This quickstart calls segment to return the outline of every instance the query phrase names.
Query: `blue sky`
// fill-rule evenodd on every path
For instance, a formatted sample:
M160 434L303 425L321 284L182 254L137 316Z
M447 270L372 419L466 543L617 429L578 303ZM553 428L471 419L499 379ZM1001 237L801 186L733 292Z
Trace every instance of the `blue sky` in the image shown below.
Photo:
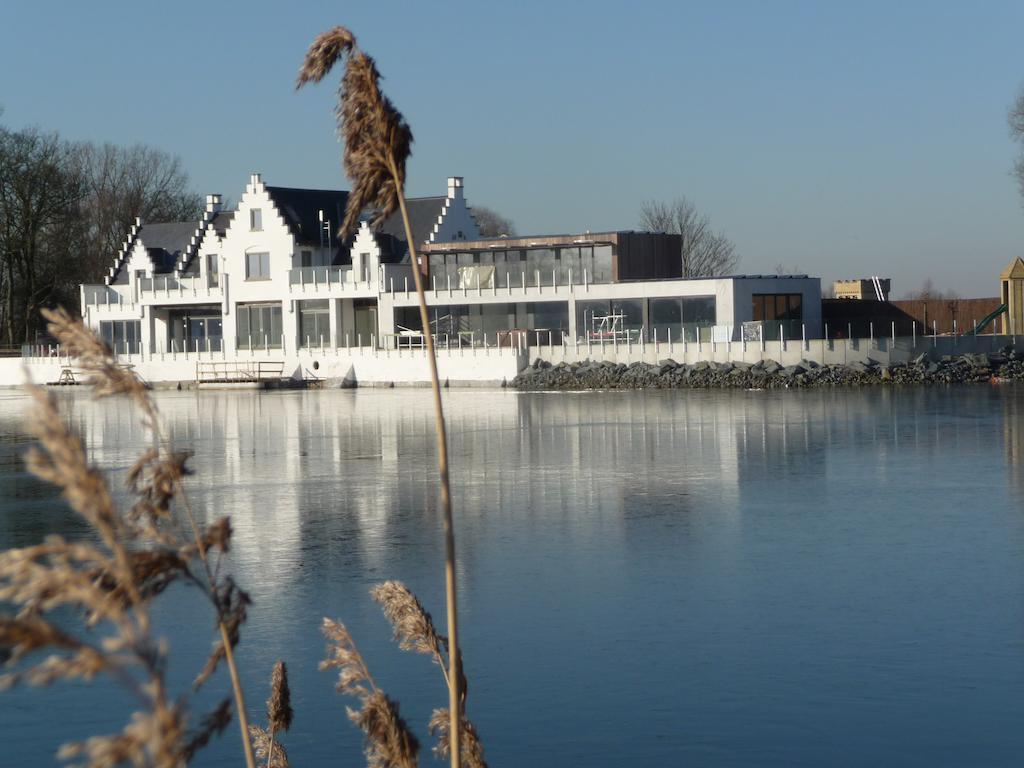
M0 103L7 126L37 125L76 139L150 144L181 156L197 190L238 197L250 171L259 170L270 184L345 188L333 120L335 81L296 94L293 79L306 48L316 33L340 22L349 26L380 65L386 91L408 118L416 138L408 185L412 195L442 194L447 175L464 175L468 200L493 207L513 219L521 233L567 232L634 227L641 201L686 195L737 243L743 272L771 271L779 263L830 279L876 274L893 277L896 296L919 286L925 276L966 296L995 295L998 271L1014 256L1024 255L1024 208L1010 173L1016 150L1007 133L1006 112L1024 80L1024 3L759 3L465 2L30 3L6 0L0 18Z

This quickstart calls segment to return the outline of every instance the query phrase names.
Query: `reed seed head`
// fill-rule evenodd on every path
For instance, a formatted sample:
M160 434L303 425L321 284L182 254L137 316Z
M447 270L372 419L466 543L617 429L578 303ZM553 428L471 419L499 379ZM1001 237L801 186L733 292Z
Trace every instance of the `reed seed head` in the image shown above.
M269 731L282 732L289 730L293 717L293 713L290 703L290 692L286 666L284 662L279 660L274 667L271 679L271 695L267 702L267 712Z
M461 717L460 739L462 747L460 755L462 764L468 768L487 768L482 746L475 727L466 717ZM429 725L429 732L437 737L437 743L433 750L439 758L449 758L451 749L450 732L450 717L448 708L434 710Z
M411 650L421 653L434 655L437 662L442 663L441 650L445 645L445 640L436 631L430 614L426 611L412 592L402 582L391 580L375 586L371 591L372 598L380 604L386 617L393 626L394 637L402 650Z
M372 58L359 49L354 36L345 27L337 27L317 37L308 51L297 80L297 88L322 80L340 58L345 60L345 71L342 78L336 115L339 135L344 142L344 169L352 184L339 237L344 238L354 230L362 211L369 208L376 210L375 225L399 208L399 196L404 185L406 162L411 152L412 134L402 115L380 89L380 75Z
M270 731L259 726L251 725L249 731L256 757L261 760L266 768L290 768L286 750L281 744L272 737Z

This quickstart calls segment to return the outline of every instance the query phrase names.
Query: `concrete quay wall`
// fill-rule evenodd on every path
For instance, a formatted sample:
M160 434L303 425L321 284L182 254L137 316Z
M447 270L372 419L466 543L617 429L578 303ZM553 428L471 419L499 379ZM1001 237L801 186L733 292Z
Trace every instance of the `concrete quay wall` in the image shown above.
M243 365L262 362L266 365L283 363L282 377L294 380L323 380L329 385L389 386L424 385L430 382L429 366L424 349L380 350L365 347L299 351L288 354L261 351L237 353L229 360L219 353L197 353L118 355L119 361L133 368L144 381L153 384L196 384L200 366L212 363L228 369L233 362ZM528 363L526 350L503 348L471 348L438 350L438 368L440 379L454 385L500 385L513 379ZM17 387L26 383L47 384L58 382L63 371L70 369L77 380L81 380L75 360L56 354L21 358L0 358L0 387Z
M889 337L870 339L744 342L738 341L691 343L674 342L642 343L574 343L510 348L484 347L442 348L437 351L440 378L452 385L499 385L510 381L536 358L553 364L591 361L629 364L636 362L655 364L668 358L687 365L702 361L754 363L771 359L786 367L807 360L823 365L876 362L883 365L906 362L925 354L932 359L971 353L987 353L1010 347L1024 352L1024 342L1012 335ZM424 349L384 350L364 347L298 351L282 355L279 350L234 353L230 360L222 353L167 353L120 355L119 360L133 368L145 381L155 384L195 384L200 365L214 363L224 366L260 362L283 364L281 376L295 381L320 379L337 386L343 382L364 386L419 386L429 383L429 368ZM78 371L74 362L52 350L41 349L36 357L0 358L0 387L22 386L27 380L40 385L59 381L63 370Z

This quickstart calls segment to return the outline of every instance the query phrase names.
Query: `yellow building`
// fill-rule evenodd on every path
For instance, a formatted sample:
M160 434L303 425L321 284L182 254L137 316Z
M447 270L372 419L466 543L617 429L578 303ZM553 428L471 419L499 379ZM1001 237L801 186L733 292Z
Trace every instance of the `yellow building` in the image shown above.
M1000 275L1000 301L1007 306L1008 310L1002 319L1002 333L1016 335L1024 332L1024 261L1018 256Z
M834 280L833 285L833 296L838 299L879 299L888 301L891 282L889 278L868 278L866 279L854 279Z

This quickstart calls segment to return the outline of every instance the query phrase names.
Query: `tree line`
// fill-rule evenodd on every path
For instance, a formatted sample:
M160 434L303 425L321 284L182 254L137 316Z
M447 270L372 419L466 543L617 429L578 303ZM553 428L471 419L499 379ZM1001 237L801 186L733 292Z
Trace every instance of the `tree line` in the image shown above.
M189 179L178 157L145 145L122 146L65 140L57 133L35 128L14 130L0 124L0 344L11 346L34 340L43 328L38 309L61 304L73 308L78 306L78 284L100 282L136 217L149 221L199 219L203 198L189 188Z

